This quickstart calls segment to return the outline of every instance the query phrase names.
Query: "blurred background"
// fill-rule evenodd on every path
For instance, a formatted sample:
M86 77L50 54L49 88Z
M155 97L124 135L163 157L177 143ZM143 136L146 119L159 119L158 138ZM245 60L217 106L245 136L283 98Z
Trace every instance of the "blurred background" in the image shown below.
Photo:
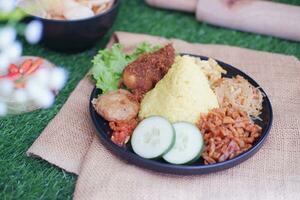
M194 14L184 13L176 11L162 10L148 6L144 1L138 0L123 0L115 23L110 31L92 48L81 53L64 53L52 51L40 45L34 45L25 42L25 38L19 38L23 45L23 55L33 55L46 58L59 66L63 66L68 72L68 80L65 86L59 94L53 106L47 109L39 110L25 114L0 118L0 199L71 199L75 185L76 177L54 166L50 166L46 161L29 158L24 155L26 151L53 117L55 116L77 84L81 80L91 67L91 61L93 57L100 49L104 48L110 37L114 31L123 31L139 33L145 33L170 38L177 38L196 43L219 44L229 45L283 54L295 56L300 60L300 43L252 33L247 33L214 26L199 22L195 18ZM300 0L275 0L278 2L300 6ZM78 43L83 42L79 40Z

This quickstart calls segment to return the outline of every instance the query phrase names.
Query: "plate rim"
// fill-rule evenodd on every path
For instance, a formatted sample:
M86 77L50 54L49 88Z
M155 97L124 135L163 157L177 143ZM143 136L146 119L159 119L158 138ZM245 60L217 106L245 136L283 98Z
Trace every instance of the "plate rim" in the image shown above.
M99 117L92 105L92 99L101 91L95 87L92 92L90 97L89 108L90 114L97 133L98 137L104 146L108 149L114 154L121 158L121 160L125 160L137 166L155 171L169 174L186 175L207 174L226 169L231 168L243 162L253 156L262 146L268 137L272 126L273 120L273 111L272 106L267 94L259 84L251 77L239 69L231 65L219 60L215 59L220 66L223 66L235 70L247 80L253 83L265 94L264 101L266 101L266 105L270 113L268 117L269 117L269 121L266 127L261 136L253 146L248 150L229 160L212 164L206 165L177 165L166 163L159 162L155 160L151 160L143 158L134 153L119 146L113 143L111 140L104 137L105 132L101 126L97 121L97 117ZM182 55L187 55L197 57L203 60L207 60L212 57L208 57L194 54L184 53L179 54Z

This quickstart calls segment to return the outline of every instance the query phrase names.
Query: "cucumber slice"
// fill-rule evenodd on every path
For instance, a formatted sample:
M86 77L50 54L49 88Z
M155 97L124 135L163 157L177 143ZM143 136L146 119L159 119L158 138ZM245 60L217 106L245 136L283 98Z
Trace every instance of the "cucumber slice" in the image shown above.
M134 152L143 158L152 159L160 157L168 151L174 145L175 139L175 132L173 127L171 123L166 119L162 117L157 116L153 116L145 119L141 122L139 124L134 131L131 140L131 144Z
M173 126L175 130L176 137L175 144L163 157L163 159L170 163L175 164L185 164L193 162L195 162L201 155L204 144L202 135L200 131L195 125L185 122L177 122L179 123L174 123Z

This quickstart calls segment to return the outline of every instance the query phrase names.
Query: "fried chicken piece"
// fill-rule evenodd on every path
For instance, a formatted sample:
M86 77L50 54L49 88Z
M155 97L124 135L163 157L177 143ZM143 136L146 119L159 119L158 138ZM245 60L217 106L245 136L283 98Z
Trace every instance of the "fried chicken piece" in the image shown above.
M158 81L162 79L174 62L175 56L175 51L172 45L173 44L169 44L157 51L152 53L148 53L143 55L133 62L128 65L125 69L123 73L122 80L124 85L131 90L136 97L139 102L145 93L152 89Z
M139 103L136 101L134 96L129 91L121 89L117 90L108 92L102 95L97 98L93 99L92 103L97 113L101 115L102 117L108 121L113 122L122 122L129 121L133 119L137 116L139 109Z

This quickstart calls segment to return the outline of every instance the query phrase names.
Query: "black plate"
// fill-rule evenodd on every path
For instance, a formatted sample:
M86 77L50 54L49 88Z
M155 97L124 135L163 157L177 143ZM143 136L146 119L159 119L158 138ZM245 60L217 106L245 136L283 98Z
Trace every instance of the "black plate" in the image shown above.
M91 103L90 104L90 111L93 122L98 132L98 135L102 143L110 150L121 158L129 162L141 167L160 172L167 173L186 175L200 174L204 174L226 169L230 168L246 160L256 153L261 147L265 141L269 133L272 124L273 116L271 104L266 94L263 103L263 108L262 113L260 117L263 121L256 121L257 124L262 127L262 133L260 138L254 143L252 148L245 152L232 159L215 164L205 165L203 159L201 158L196 162L192 164L188 165L176 165L167 163L163 160L151 160L145 159L141 157L134 153L131 147L129 142L126 148L122 148L114 144L110 139L111 135L111 129L110 129L107 121L97 114ZM254 80L247 75L241 71L228 64L218 61L217 61L228 73L223 77L232 77L238 75L242 76L249 81L252 85L256 87L260 87ZM94 89L91 95L91 100L101 94L101 91L98 89ZM193 55L191 56L199 57L203 60L207 60L207 57ZM262 88L259 89L265 94Z

